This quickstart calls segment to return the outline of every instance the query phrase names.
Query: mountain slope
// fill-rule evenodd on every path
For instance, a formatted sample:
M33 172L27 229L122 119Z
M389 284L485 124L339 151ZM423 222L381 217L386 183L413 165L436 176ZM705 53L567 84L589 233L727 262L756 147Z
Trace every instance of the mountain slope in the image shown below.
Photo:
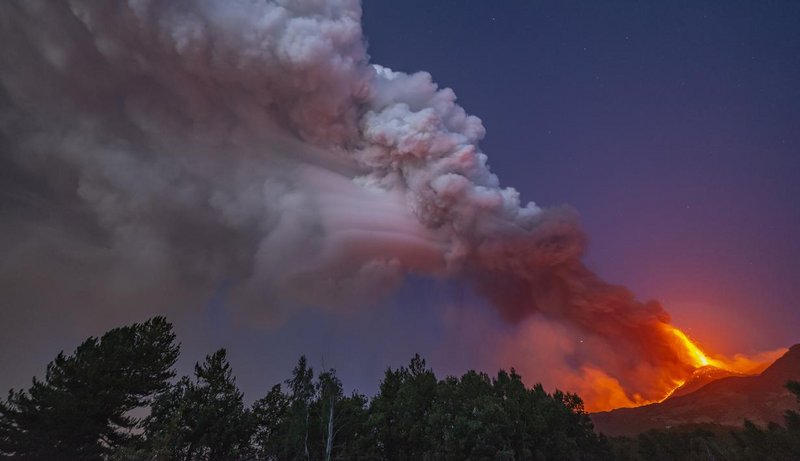
M685 383L673 391L669 398L672 398L689 394L698 390L711 382L724 378L732 376L747 376L743 374L734 372L711 366L705 366L697 369Z
M591 417L597 430L607 435L630 435L654 428L664 428L682 424L705 423L740 426L745 418L757 423L763 424L772 421L783 423L783 413L788 409L797 408L796 400L784 386L788 380L800 380L800 344L794 346L759 375L749 376L730 376L712 381L696 390L682 395L675 395L660 403L634 408L617 409L607 412L593 413Z

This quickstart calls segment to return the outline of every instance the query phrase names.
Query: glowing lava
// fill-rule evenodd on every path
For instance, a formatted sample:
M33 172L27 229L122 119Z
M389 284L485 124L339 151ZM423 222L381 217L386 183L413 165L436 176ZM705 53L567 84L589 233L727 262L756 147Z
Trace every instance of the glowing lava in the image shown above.
M752 357L738 354L732 358L718 357L711 357L705 352L681 330L671 325L664 324L664 328L677 338L677 344L682 350L682 359L693 366L696 370L703 367L712 367L738 374L749 374L758 373L784 353L786 349L764 352ZM663 401L672 396L675 391L686 383L690 376L674 381L674 385L659 402Z
M697 379L715 375L713 369L722 370L717 376L743 375L759 373L786 352L785 348L748 355L740 354L725 356L708 351L677 327L665 322L654 323L649 335L638 339L643 340L654 338L664 347L652 349L663 356L655 357L652 362L639 364L628 362L633 371L627 376L614 373L614 367L605 368L600 364L585 365L576 370L566 370L556 377L561 385L581 396L586 410L590 412L598 412L627 407L636 407L661 402L667 399L690 380L695 384Z
M718 360L710 358L682 331L670 325L665 325L666 328L679 339L679 344L684 348L687 355L691 360L691 364L696 368L710 365L715 367L731 371L726 364Z

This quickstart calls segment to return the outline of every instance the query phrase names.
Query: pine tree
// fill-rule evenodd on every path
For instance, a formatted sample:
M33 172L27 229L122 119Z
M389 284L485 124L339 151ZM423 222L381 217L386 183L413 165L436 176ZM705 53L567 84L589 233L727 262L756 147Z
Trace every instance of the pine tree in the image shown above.
M29 390L11 390L6 402L0 402L0 453L14 459L42 460L65 459L77 459L90 460L101 459L138 437L132 431L138 427L140 420L129 415L132 410L148 406L154 394L164 389L174 375L173 366L179 353L172 327L163 317L156 317L146 322L111 330L98 339L93 337L83 342L72 355L67 356L62 351L47 367L44 380L34 379Z
M250 453L250 443L254 430L251 412L244 408L242 393L238 390L224 349L220 349L195 366L195 379L183 378L171 388L158 396L153 405L152 412L145 422L146 435L151 452L159 458L210 461L218 461L246 458Z
M427 427L428 419L435 397L437 381L432 371L426 367L425 361L418 354L410 362L409 367L400 367L397 371L387 370L378 395L373 400L370 407L370 421L376 438L375 442L382 458L388 460L411 460L424 459L424 454L429 453L433 442Z
M281 384L274 385L267 395L254 403L252 412L254 419L255 430L253 441L256 459L261 460L278 460L282 459L280 455L284 452L284 441L288 438L289 405L289 397L282 391Z

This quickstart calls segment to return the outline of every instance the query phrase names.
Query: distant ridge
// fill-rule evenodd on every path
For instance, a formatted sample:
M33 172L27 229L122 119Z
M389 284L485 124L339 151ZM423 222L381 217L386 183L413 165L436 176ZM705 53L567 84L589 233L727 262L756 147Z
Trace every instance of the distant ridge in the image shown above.
M664 428L685 424L713 423L723 425L740 426L745 418L760 424L772 421L783 424L783 414L788 409L797 409L796 398L784 387L788 380L800 380L800 344L796 344L760 374L749 376L736 375L726 376L723 370L707 369L690 385L691 379L672 396L663 402L635 408L627 408L591 414L597 431L610 436L636 434L652 428Z
M713 381L732 376L747 376L747 375L726 370L712 366L703 366L705 367L698 368L686 382L674 391L668 398L673 398L689 394L698 390Z

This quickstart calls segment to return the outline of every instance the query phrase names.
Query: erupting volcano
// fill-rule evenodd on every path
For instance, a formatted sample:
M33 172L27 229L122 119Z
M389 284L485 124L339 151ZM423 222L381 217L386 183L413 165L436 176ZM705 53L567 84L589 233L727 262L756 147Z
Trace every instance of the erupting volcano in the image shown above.
M582 397L587 411L600 412L617 408L636 407L665 401L671 397L689 393L714 380L732 376L749 376L758 374L788 350L783 348L751 355L737 354L731 357L706 352L682 331L669 323L658 323L651 336L661 343L653 350L660 351L652 355L634 356L640 363L624 356L624 350L617 353L596 352L591 356L594 364L581 366L577 371L567 373L561 378L569 389L577 390ZM599 347L596 342L590 342L590 349L595 350ZM624 370L620 362L630 366L630 370ZM618 339L618 344L627 343Z
M633 374L642 380L638 382L633 379L628 386L623 386L616 376L600 368L585 368L579 378L569 381L573 388L578 389L583 397L586 409L591 412L601 412L617 408L636 407L665 401L671 397L691 392L712 381L731 376L748 376L758 374L788 350L783 348L750 356L738 354L731 358L719 355L712 355L704 351L681 330L667 323L663 323L658 327L665 333L665 339L668 350L667 355L675 357L674 361L661 360L661 366L650 373ZM643 393L643 388L649 392Z
M361 6L357 0L272 2L260 1L103 2L74 0L67 2L2 2L0 43L3 161L32 179L6 195L59 204L59 213L30 214L4 223L5 232L19 240L2 275L14 286L38 287L42 283L41 267L60 275L38 291L66 293L59 303L81 305L87 297L125 310L137 305L190 304L225 285L235 315L273 326L308 306L347 313L389 297L410 276L468 281L474 292L486 298L510 328L505 334L526 336L525 324L533 318L552 322L565 351L561 362L538 373L558 371L558 386L581 393L590 411L662 401L699 367L712 366L733 372L751 372L763 363L742 357L728 359L707 353L671 324L669 315L657 301L640 302L628 289L606 282L583 263L587 242L575 209L523 202L515 189L501 186L479 144L486 131L480 119L464 112L451 88L440 88L426 72L406 74L370 62L361 28ZM536 367L540 364L518 356L503 365Z
M704 384L717 379L730 376L741 376L757 374L763 370L786 352L785 348L760 354L757 358L751 358L738 354L733 360L723 357L711 357L706 353L682 331L670 325L664 326L677 337L684 350L694 368L692 374L685 379L677 381L674 386L659 403L677 394L679 390L686 392L700 387Z

